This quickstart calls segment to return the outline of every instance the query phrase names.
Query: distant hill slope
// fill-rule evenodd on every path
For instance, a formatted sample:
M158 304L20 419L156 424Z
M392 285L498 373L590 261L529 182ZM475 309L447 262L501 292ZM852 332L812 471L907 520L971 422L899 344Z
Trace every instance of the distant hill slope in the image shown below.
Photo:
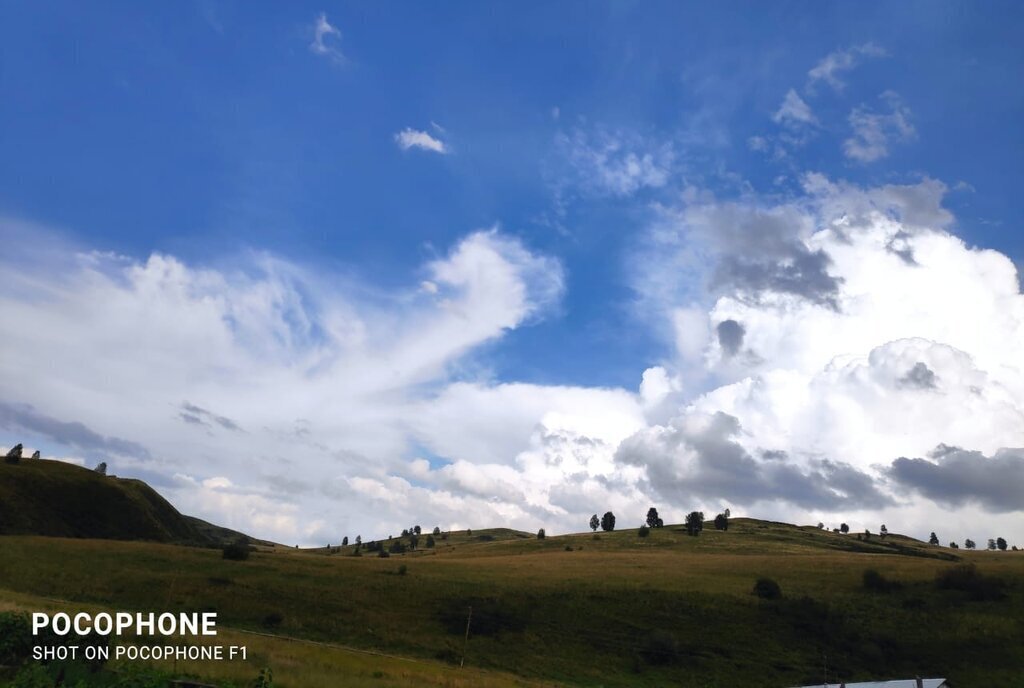
M59 461L23 459L19 464L0 463L0 534L43 535L49 536L151 541L206 545L215 545L242 535L181 514L165 499L143 481L104 476L92 470Z

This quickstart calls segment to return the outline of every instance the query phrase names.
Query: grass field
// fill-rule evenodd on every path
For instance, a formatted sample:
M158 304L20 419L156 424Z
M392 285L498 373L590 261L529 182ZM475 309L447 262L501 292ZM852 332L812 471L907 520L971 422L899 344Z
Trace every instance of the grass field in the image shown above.
M826 664L830 677L848 681L921 675L949 677L955 686L1024 686L1024 553L951 551L892 534L884 541L746 519L734 519L727 533L708 529L695 538L670 525L640 539L636 530L537 538L507 530L454 533L435 547L385 559L373 555L351 556L352 546L336 552L263 547L246 561L224 561L219 551L161 544L12 536L0 538L0 603L30 609L44 598L73 609L88 605L117 610L216 610L226 634L252 631L395 655L415 662L276 638L244 635L256 655L244 668L226 663L192 668L214 679L254 674L258 666L270 665L279 686L357 685L517 685L516 681L591 686L786 686L821 681ZM939 588L935 575L966 562L974 564L984 580L1002 580L977 591ZM763 600L750 593L759 576L771 578L781 586L782 599ZM887 590L866 590L862 582L866 568L899 585ZM472 606L469 642L463 637ZM466 669L457 669L464 652Z

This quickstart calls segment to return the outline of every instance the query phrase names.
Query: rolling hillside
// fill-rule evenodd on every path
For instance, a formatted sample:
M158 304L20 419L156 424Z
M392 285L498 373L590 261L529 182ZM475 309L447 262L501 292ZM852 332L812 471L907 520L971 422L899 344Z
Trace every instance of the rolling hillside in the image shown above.
M63 537L153 541L186 544L212 545L237 538L242 534L183 515L144 481L104 476L94 471L60 461L23 459L19 464L0 463L0 535L39 535Z
M487 686L458 666L532 684L575 686L676 686L711 687L808 685L821 680L825 663L830 677L851 681L923 675L950 677L953 686L1019 687L1024 664L1024 554L954 551L897 535L866 540L807 527L737 517L726 532L710 529L692 538L678 525L668 525L642 538L636 529L545 537L504 529L460 531L437 537L435 546L385 558L354 547L307 550L281 547L256 550L248 561L226 561L215 551L162 544L13 536L0 539L0 603L28 608L36 600L63 600L66 608L217 610L224 631L260 634L261 654L248 662L190 666L194 673L242 681L269 664L279 685L288 687L337 685L330 676L344 676L344 686ZM760 577L778 584L781 595L767 598L752 593ZM297 643L310 643L297 662Z

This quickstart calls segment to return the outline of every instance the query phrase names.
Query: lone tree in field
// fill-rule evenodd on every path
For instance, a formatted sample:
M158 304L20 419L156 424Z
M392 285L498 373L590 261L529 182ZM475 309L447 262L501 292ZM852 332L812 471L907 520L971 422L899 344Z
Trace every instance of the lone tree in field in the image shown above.
M597 515L595 514L590 518L589 525L595 533L597 529L600 525L600 521Z
M603 531L608 532L614 531L616 518L614 514L610 510L604 514L601 520L600 524Z
M420 526L416 525L415 527L414 525L413 531L417 536L421 534L422 530Z
M434 548L436 543L434 538L433 535L428 534L426 538L426 543L425 543L427 548Z
M988 550L993 550L993 552L996 548L996 543L995 539L990 538L988 541Z
M940 545L939 540L935 532L931 532L929 539L929 544L932 545Z
M435 526L432 533L435 537L441 535L441 531L439 527L440 526Z
M663 525L663 520L659 517L657 509L655 507L651 507L647 513L646 520L647 526L651 528L662 527Z
M970 550L974 550L976 547L976 543L972 540L968 538L969 539L965 539L964 544L964 548Z
M1001 537L996 539L997 548L1001 551L1006 551L1007 547L1007 543L1005 539Z
M697 537L703 528L704 515L702 512L694 511L688 514L685 521L685 524L688 535Z
M888 531L886 526L883 523L880 528L880 536L883 540L888 535Z
M100 462L94 469L98 474L106 476L107 471L107 466L106 462Z
M949 547L953 549L959 549L959 545L954 541L952 541L949 543Z
M546 537L546 533L544 528L540 528L537 533L537 539L545 539Z
M357 535L355 541L356 545L361 545L362 542L361 537L360 535Z
M344 536L342 542L342 546L348 546L349 542L349 540L347 536Z
M728 531L728 517L725 513L721 513L715 517L714 525L717 530Z
M849 527L846 523L842 523L840 526L840 532L844 534L848 533L849 531Z
M22 457L23 449L23 444L18 443L7 452L4 459L6 464L19 464Z

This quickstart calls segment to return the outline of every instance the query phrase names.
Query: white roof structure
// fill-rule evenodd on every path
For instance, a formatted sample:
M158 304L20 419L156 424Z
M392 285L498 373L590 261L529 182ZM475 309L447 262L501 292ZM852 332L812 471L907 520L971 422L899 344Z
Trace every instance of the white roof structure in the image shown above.
M800 688L949 688L945 678L927 678L923 679L910 679L848 683L811 684Z

